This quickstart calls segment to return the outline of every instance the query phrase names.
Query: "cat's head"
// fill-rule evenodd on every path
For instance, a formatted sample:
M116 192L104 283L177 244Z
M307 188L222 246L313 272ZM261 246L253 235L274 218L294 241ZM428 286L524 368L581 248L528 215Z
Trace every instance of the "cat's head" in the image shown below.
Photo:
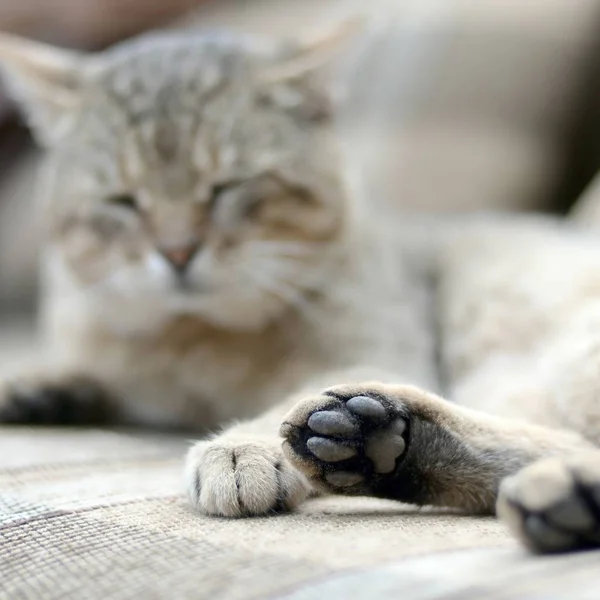
M152 34L91 56L68 52L7 36L0 36L0 61L39 141L48 149L49 175L42 182L49 239L48 249L82 293L109 303L112 312L152 305L158 319L192 313L224 327L256 328L275 318L326 277L331 254L344 235L348 209L331 127L331 96L319 74L348 32L341 29L312 43L278 44L196 31Z

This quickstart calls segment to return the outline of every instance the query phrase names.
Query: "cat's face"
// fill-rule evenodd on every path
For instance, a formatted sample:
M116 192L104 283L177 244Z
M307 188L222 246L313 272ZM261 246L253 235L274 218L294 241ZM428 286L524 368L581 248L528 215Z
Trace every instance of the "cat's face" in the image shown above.
M292 79L274 73L290 58L276 59L272 51L225 39L180 33L147 38L87 59L78 58L43 72L45 88L26 71L22 88L32 107L32 124L49 148L50 176L44 183L51 250L82 292L110 306L109 312L122 310L155 315L159 321L172 315L193 314L225 327L253 328L264 325L321 283L330 266L332 253L343 235L346 209L333 140L329 132L324 95L303 76Z

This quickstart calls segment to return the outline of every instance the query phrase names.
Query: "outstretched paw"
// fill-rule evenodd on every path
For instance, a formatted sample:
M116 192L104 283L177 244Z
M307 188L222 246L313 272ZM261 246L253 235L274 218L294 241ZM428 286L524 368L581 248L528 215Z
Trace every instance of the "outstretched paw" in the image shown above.
M88 376L69 376L48 378L32 376L3 381L0 381L0 424L69 425L109 423L114 414L110 394L103 385Z
M187 453L185 474L187 491L193 506L203 513L212 516L232 517L259 516L293 509L309 495L310 487L305 477L290 465L284 457L278 439L253 440L221 439L217 438L210 441L199 442Z
M344 386L331 389L318 396L303 401L288 414L281 428L281 434L285 439L283 446L286 457L318 487L331 493L395 497L398 483L396 476L407 450L410 425L409 413L401 402L387 396L382 390Z
M567 459L552 458L537 462L504 481L501 487L497 508L498 514L518 537L531 549L537 552L559 552L596 547L600 547L600 452Z

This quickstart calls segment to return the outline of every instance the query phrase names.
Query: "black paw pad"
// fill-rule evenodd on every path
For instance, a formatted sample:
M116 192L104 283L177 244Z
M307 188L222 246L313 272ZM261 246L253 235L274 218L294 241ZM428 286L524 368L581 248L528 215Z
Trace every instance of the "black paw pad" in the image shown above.
M408 441L408 416L402 414L398 408L384 399L363 395L358 395L347 398L334 397L329 399L325 407L312 413L303 427L290 427L287 439L294 453L311 462L317 469L318 479L328 487L344 493L360 493L372 491L378 480L384 479L394 473L406 452Z

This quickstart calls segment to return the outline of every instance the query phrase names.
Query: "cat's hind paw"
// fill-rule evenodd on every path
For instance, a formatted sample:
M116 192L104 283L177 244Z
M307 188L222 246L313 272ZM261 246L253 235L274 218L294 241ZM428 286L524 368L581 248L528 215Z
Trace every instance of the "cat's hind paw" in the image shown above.
M600 547L600 452L564 459L553 458L540 461L522 470L502 483L498 500L497 511L501 519L506 522L515 535L528 547L535 552L548 553Z

